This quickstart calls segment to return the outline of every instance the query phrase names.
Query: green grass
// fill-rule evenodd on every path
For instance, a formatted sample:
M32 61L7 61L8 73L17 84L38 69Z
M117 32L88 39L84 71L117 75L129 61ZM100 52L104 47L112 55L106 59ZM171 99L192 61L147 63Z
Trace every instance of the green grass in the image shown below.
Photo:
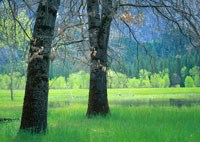
M8 142L12 141L17 142L66 142L64 141L73 142L198 142L200 138L200 126L199 122L200 118L200 105L194 105L191 107L184 107L178 108L167 105L165 106L149 106L148 104L148 99L163 101L173 98L200 99L200 88L171 88L169 89L110 89L108 92L111 111L111 116L105 117L96 117L92 119L87 119L85 115L87 107L87 98L88 90L50 90L49 98L49 102L52 103L48 112L48 131L45 135L43 134L32 135L27 133L18 133L20 121L6 122L0 122L0 142ZM0 90L0 117L5 117L20 118L21 114L24 92L19 90L15 91L15 101L11 103L9 96L9 91L5 90ZM147 102L147 104L143 104L138 106L131 106L130 103L143 102Z

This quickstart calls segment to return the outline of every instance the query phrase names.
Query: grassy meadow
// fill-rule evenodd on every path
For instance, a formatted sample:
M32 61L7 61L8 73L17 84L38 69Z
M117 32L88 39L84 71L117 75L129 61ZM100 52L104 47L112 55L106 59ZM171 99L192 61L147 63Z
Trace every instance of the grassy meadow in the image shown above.
M49 97L48 124L48 130L46 134L41 134L33 135L26 133L18 133L20 122L20 120L17 120L9 122L0 122L0 142L8 142L12 141L17 142L82 142L198 142L200 138L200 88L165 88L163 89L146 88L142 89L108 89L108 97L110 105L111 115L107 117L96 117L92 119L87 119L85 115L87 107L88 91L87 89L66 90L49 90ZM20 118L22 109L24 91L19 90L15 90L15 100L11 102L8 90L0 90L0 118ZM180 107L170 106L169 99L172 98L176 98L185 99L192 102L191 107L185 106Z

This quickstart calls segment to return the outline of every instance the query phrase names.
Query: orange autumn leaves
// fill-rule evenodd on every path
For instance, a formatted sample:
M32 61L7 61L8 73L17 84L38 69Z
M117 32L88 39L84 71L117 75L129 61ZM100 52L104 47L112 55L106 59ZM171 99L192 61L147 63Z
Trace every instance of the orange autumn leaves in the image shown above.
M144 13L140 13L136 15L134 15L127 11L124 12L119 16L121 20L127 23L128 24L134 24L138 26L141 26L143 22L144 18Z

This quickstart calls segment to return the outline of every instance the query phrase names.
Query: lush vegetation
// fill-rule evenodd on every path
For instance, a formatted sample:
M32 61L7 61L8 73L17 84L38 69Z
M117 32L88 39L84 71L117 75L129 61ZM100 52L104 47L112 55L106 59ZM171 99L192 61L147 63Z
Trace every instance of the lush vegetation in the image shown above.
M18 122L13 122L1 124L1 140L5 142L14 141L19 142L23 141L38 142L44 142L48 141L50 142L61 141L78 142L76 141L87 142L94 142L92 141L100 142L104 141L111 142L133 141L142 142L149 141L160 142L164 141L185 142L189 141L198 142L200 137L199 121L200 117L199 107L189 108L181 108L183 109L166 107L164 108L142 107L133 108L135 107L128 108L116 107L112 107L112 116L104 118L100 117L93 119L89 120L85 118L85 111L86 107L80 106L72 106L59 109L49 109L49 130L46 135L32 135L25 133L17 135L19 124Z
M121 35L111 35L109 49L109 67L111 71L108 74L108 88L117 88L160 87L200 87L199 66L200 61L199 52L199 48L190 48L190 44L187 38L180 33L176 28L172 28L173 26L169 25L169 31L161 30L159 38L154 38L143 43L144 47L138 47L137 43L134 40L127 36ZM25 87L25 80L28 57L28 43L29 39L23 33L22 29L17 25L16 34L13 34L11 29L15 27L12 15L7 15L0 20L0 24L5 26L0 28L3 37L8 36L16 40L8 40L10 39L0 41L0 77L1 89L6 89L10 88L21 89ZM82 63L87 63L88 59L84 59L85 52L83 56L76 47L83 46L74 44L76 45L60 46L55 54L55 60L51 62L49 75L51 88L88 88L89 75L88 74L89 66ZM31 20L25 11L23 9L19 14L19 19L25 28L27 25L26 31L29 36L31 35L31 26L29 22ZM150 35L148 32L144 34ZM14 82L10 83L12 79Z
M178 81L179 79L175 77L170 79L169 75L169 71L166 69L158 73L151 73L144 69L139 70L139 75L136 79L136 77L131 78L119 72L109 71L108 74L108 88L166 88L171 86L170 83L176 81L178 82L173 87L180 87L180 85ZM50 80L49 84L51 89L65 88L72 89L80 89L89 88L89 73L88 73L84 71L80 71L75 73L70 74L68 78L66 78L63 76L56 77L51 79ZM200 78L199 73L200 67L196 66L189 70L189 74L187 74L186 69L186 67L182 68L181 72L181 76L183 77L185 87L200 87ZM21 75L19 72L14 72L13 75L13 88L18 89L22 89L25 87L25 83L26 77ZM1 83L0 89L9 89L10 83L10 79L9 74L0 74L0 85Z
M199 106L194 104L190 107L183 106L181 108L169 106L169 103L163 106L159 104L155 106L149 106L149 100L150 98L155 101L160 101L169 100L169 98L180 98L200 100L200 88L168 88L164 89L154 88L144 88L142 89L108 89L111 112L111 116L105 117L96 117L93 119L87 119L85 113L86 113L88 92L88 89L58 90L50 90L49 101L48 124L48 132L44 135L42 134L32 135L28 133L18 133L20 121L18 120L7 122L0 122L0 133L1 141L6 142L14 141L17 142L25 141L36 142L44 142L48 141L52 142L57 141L66 141L73 142L82 141L89 142L98 141L96 142L106 141L110 142L135 141L139 142L150 141L160 142L164 141L185 142L190 141L195 142L199 141L200 137L199 118L200 120L200 110ZM20 118L21 116L23 97L24 91L15 90L15 101L11 102L9 96L9 90L1 90L0 93L1 98L0 103L0 117Z

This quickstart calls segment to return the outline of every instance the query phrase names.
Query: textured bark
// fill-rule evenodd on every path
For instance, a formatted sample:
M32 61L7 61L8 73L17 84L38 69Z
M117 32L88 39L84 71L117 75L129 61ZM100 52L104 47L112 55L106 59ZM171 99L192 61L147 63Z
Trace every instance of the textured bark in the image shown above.
M101 11L100 13L99 5L99 1L97 0L87 0L87 10L88 14L89 30L89 37L90 43L91 57L90 78L90 85L89 96L88 105L87 116L90 117L94 115L105 115L110 113L107 96L107 67L108 69L107 60L107 52L109 36L110 26L112 19L111 13L112 5L112 0L102 0L102 13Z
M44 132L47 128L47 111L48 95L48 91L49 87L48 84L49 62L49 57L51 50L51 44L53 36L58 7L60 3L60 0L47 0L45 1L41 0L38 7L37 12L36 20L34 28L32 41L30 43L30 51L29 62L27 72L27 77L25 93L23 108L20 130L26 130L30 131L34 133Z

